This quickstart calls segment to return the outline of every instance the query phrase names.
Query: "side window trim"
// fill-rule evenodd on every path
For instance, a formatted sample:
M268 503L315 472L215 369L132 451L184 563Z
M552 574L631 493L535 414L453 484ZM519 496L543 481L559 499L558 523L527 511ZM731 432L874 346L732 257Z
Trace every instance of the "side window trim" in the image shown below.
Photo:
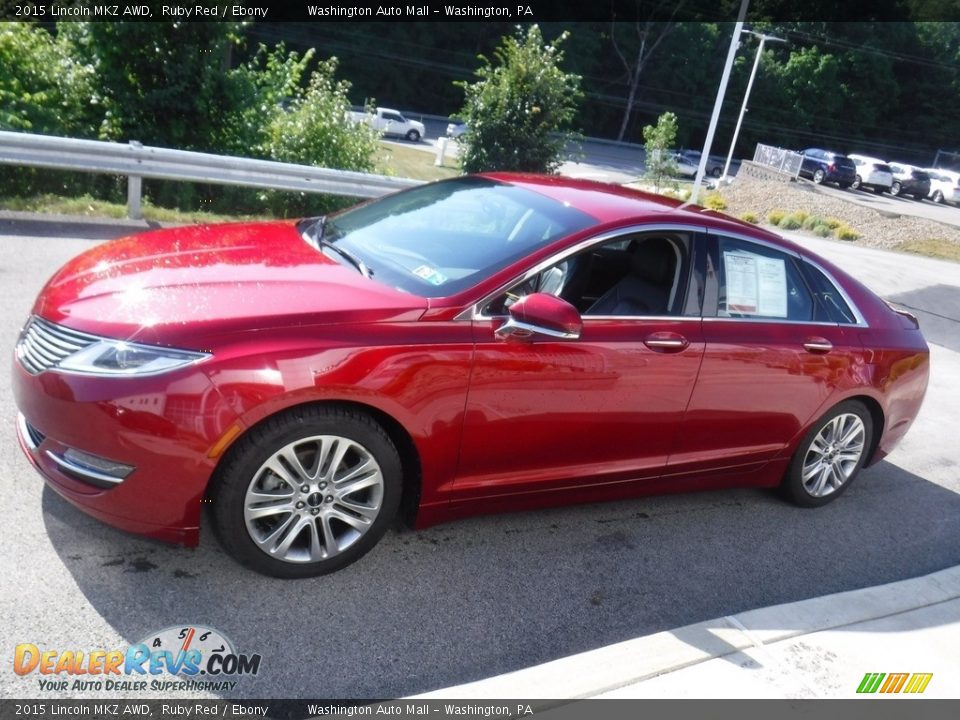
M692 269L697 251L698 238L706 235L707 227L682 224L641 224L615 229L585 239L552 255L493 291L458 314L455 320L486 320L504 317L502 314L488 315L483 312L490 303L511 288L528 280L554 265L558 264L572 256L596 246L616 242L618 238L623 238L640 233L672 232L689 234L691 238L691 260L684 293L689 293L692 286ZM584 320L591 319L645 319L700 320L702 316L689 316L682 313L677 315L665 316L584 316Z

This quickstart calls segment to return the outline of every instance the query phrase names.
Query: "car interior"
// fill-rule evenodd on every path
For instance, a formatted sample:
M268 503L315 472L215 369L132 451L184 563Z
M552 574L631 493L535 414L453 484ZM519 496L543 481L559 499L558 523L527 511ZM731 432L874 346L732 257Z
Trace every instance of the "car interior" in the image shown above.
M658 316L680 314L685 292L685 280L688 274L690 251L690 237L682 233L668 234L645 234L628 235L615 241L592 247L560 262L521 282L489 303L485 315L503 315L514 301L531 293L539 292L552 294L569 302L584 316Z

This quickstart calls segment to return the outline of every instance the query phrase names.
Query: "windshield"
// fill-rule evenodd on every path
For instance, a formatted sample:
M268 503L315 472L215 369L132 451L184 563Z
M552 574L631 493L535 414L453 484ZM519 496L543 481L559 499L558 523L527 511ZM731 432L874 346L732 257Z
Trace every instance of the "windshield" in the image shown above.
M388 196L329 217L323 228L322 239L359 260L373 279L423 297L442 297L458 293L554 239L595 224L594 218L561 203L520 187L480 177L463 177L422 186Z

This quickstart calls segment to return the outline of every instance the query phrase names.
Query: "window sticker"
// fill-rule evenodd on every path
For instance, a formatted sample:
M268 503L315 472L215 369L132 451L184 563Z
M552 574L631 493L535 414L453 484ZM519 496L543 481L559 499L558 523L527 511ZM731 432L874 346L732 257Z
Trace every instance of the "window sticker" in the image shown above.
M446 282L448 278L443 274L427 265L422 265L413 270L413 274L435 286L439 286Z
M786 270L784 259L765 257L751 254L724 251L724 260L726 280L727 310L731 312L760 316L787 318Z

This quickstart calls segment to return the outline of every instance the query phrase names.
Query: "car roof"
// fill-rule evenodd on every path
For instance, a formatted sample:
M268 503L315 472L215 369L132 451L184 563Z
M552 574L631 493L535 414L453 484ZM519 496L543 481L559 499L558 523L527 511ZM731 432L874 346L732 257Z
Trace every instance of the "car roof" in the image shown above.
M870 156L857 153L850 153L847 157L855 158L870 162L874 162L883 164L887 164L887 161L881 159L873 156Z
M519 186L568 205L595 218L599 224L629 224L633 221L648 221L652 218L673 223L706 226L749 235L794 249L794 245L779 236L747 223L702 207L659 195L608 183L558 176L499 172L483 173L484 177Z

